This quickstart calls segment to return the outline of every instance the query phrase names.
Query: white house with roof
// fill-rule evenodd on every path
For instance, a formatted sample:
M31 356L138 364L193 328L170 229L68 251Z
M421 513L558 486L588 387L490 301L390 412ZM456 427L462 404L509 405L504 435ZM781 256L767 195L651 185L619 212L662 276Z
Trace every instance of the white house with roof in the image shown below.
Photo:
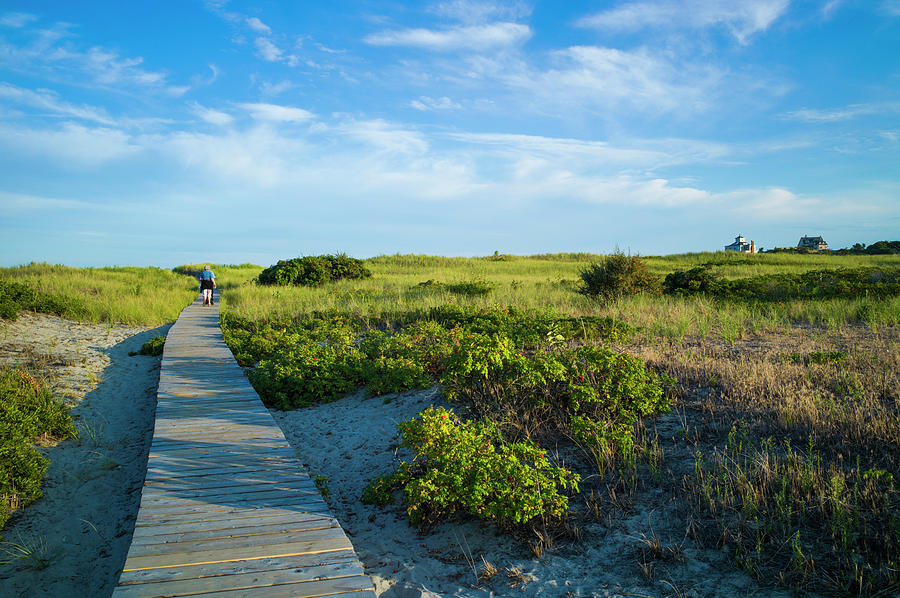
M724 247L725 251L730 251L742 253L757 253L755 242L752 240L748 243L742 235L738 235L734 242Z

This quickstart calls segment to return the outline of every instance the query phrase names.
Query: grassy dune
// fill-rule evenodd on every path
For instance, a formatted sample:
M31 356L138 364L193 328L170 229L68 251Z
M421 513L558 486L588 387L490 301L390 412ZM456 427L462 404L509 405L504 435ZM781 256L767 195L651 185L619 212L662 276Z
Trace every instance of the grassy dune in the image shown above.
M669 338L716 336L731 341L753 332L778 329L791 324L816 325L832 329L862 322L871 327L900 324L900 297L884 300L852 299L758 303L717 301L704 297L636 296L603 305L577 293L580 270L601 258L590 254L558 254L525 257L505 256L478 258L452 258L412 255L381 256L364 261L374 276L365 280L344 281L318 288L256 286L252 281L263 268L245 265L239 267L215 266L225 308L239 315L252 318L292 317L317 311L338 310L363 317L391 321L401 320L407 313L420 313L441 305L509 306L538 309L551 309L572 316L598 315L615 317L642 328L647 334ZM649 270L657 276L712 263L717 274L732 279L776 273L798 273L825 268L900 267L900 257L773 254L740 255L717 252L644 258ZM448 285L473 281L487 283L494 289L482 297L453 293Z
M89 322L117 322L126 324L151 326L174 321L182 309L197 296L197 282L193 278L155 267L143 268L132 267L80 268L40 263L34 263L24 266L0 269L0 280L22 283L59 299L58 315Z

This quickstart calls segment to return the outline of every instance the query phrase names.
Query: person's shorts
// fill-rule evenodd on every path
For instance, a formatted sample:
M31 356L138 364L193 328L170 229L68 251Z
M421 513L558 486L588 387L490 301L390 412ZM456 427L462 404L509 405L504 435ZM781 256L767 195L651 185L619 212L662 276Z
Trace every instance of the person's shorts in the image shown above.
M203 290L208 290L206 289L212 290L214 287L213 282L210 278L210 280L202 280L201 283L200 289Z

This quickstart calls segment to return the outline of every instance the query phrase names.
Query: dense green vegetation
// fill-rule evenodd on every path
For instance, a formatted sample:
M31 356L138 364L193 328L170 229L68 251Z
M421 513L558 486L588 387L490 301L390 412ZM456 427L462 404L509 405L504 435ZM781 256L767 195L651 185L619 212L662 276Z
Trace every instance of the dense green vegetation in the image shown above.
M282 260L260 272L257 280L259 284L265 285L296 286L320 286L328 282L347 279L359 279L371 276L371 272L365 268L362 261L340 253L336 255L305 256L287 260Z
M96 322L111 322L152 326L174 321L183 307L197 296L198 285L194 279L159 268L116 267L112 268L76 268L65 266L33 263L25 266L0 269L0 310L5 314L17 313L21 309L51 313L76 320Z
M2 368L0 372L0 530L13 511L26 506L42 496L41 487L42 476L50 462L33 447L37 438L62 439L76 436L75 429L66 407L55 399L46 385L25 370L18 368Z

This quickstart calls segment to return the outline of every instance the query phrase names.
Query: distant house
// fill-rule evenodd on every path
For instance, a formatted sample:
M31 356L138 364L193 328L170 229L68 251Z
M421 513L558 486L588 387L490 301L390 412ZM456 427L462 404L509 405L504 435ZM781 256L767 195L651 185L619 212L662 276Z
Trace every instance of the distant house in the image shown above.
M827 244L821 236L817 236L813 237L809 236L803 236L798 243L797 248L803 248L815 251L825 251L830 249Z
M743 253L756 253L757 251L754 240L752 240L748 243L742 235L738 235L733 243L724 247L725 251L731 251Z

